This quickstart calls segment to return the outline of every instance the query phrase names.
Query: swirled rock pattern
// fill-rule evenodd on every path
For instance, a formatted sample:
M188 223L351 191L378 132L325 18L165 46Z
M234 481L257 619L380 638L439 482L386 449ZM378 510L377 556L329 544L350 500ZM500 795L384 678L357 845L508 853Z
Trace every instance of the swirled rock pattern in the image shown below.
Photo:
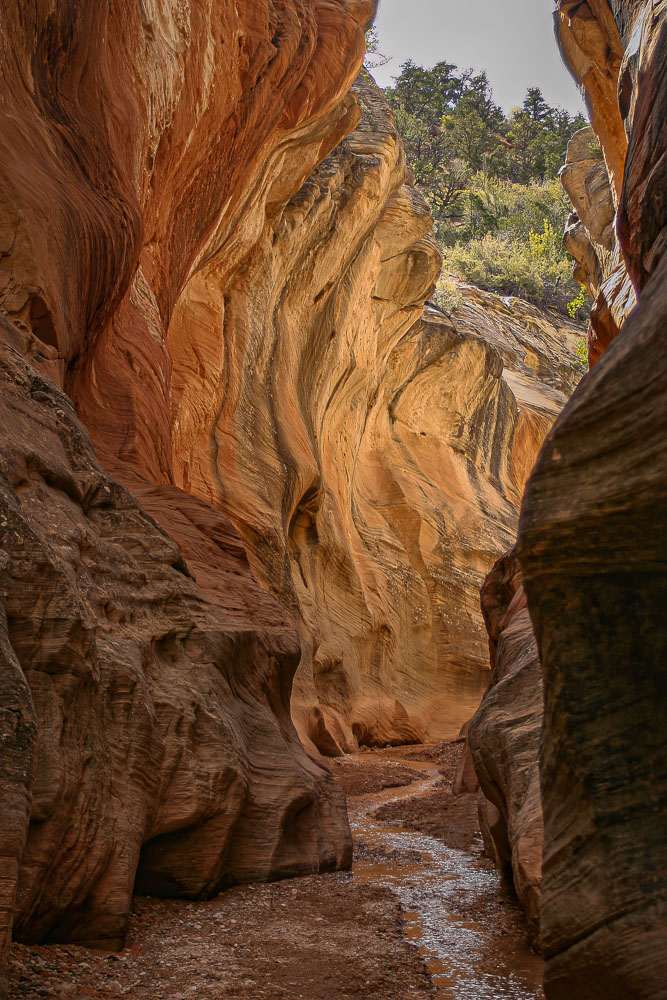
M226 283L223 304L209 275L181 318L189 338L173 362L182 386L175 413L175 475L184 488L225 509L238 528L257 576L285 608L300 633L303 655L297 678L294 712L301 733L326 754L356 747L357 742L382 745L455 734L478 702L488 678L485 636L476 597L486 569L509 542L523 484L546 432L575 384L576 325L552 318L533 307L463 287L461 309L450 319L432 309L419 319L440 264L425 206L405 180L405 159L391 111L377 89L361 78L354 87L363 111L361 124L330 156L266 228L246 265ZM211 309L224 309L225 351L213 364ZM205 376L221 405L204 409L196 357L206 357Z
M160 498L217 552L219 590L227 583L228 600L212 603L200 589L176 545L121 486L102 471L66 396L7 347L2 347L2 505L4 637L10 665L9 688L3 690L3 708L18 721L8 732L23 751L12 782L18 788L9 830L30 824L18 878L14 932L27 939L70 939L110 945L121 939L134 882L151 893L202 896L232 882L312 871L345 863L350 851L342 804L332 794L326 775L305 755L289 719L289 682L298 661L298 642L273 601L254 581L233 529L221 515L197 522L196 502L156 486L144 506L158 508Z
M424 306L441 265L426 207L411 186L393 116L375 88L359 71L372 0L142 0L95 4L6 1L0 13L0 290L2 361L2 647L7 666L3 674L0 933L30 939L119 943L133 886L152 893L204 896L234 881L277 877L349 864L351 843L343 806L311 753L455 733L477 702L489 676L476 593L486 568L511 541L524 482L544 435L574 386L575 327L518 302L463 288L465 302L453 317Z
M255 581L237 532L220 511L179 490L173 475L172 430L173 368L169 337L188 336L172 317L196 277L217 257L238 268L266 214L279 209L360 116L349 89L361 62L372 0L288 0L284 3L181 2L24 4L7 0L0 13L0 309L2 313L2 618L2 811L0 821L0 944L3 954L11 929L24 939L69 939L113 945L122 938L133 886L156 893L204 896L233 881L276 877L349 864L351 850L345 810L325 773L303 750L289 716L290 689L299 657L298 639L283 611ZM138 501L97 464L99 459L131 488ZM75 412L56 382L77 402ZM81 419L94 438L96 457Z
M598 348L607 347L549 433L524 495L517 551L542 668L544 704L539 764L544 824L541 932L546 963L545 990L548 1000L638 997L661 1000L667 995L665 826L667 821L667 636L664 610L667 605L667 465L665 461L667 366L663 342L667 311L667 221L664 198L667 157L667 3L572 3L562 0L557 4L557 22L564 52L584 88L609 172L623 266L638 293L638 305ZM518 712L500 698L502 679L469 727L482 740L479 776L490 799L512 800L508 791L522 779L529 783L538 763L518 756L509 768L495 767L503 748L497 746L502 725L518 737L528 720L521 710L526 689L521 689ZM526 628L522 640L503 665L507 677L529 677L538 659ZM578 187L584 204L595 191L590 170L572 148L566 172L582 168L589 188ZM492 646L500 628L497 654L519 617L510 615L511 603L499 626L490 618ZM506 582L491 575L487 593L504 609ZM520 817L516 804L499 833L511 832ZM536 746L540 717L532 713L532 742ZM498 700L493 720L490 699Z

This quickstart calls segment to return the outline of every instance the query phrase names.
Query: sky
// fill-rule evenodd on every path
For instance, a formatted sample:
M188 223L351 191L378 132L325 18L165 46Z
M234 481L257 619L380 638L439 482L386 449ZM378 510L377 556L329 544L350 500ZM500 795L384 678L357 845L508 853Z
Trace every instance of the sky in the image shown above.
M410 58L419 65L429 67L440 61L452 62L461 69L487 70L496 102L506 110L521 104L529 86L539 86L549 104L562 106L572 113L584 112L583 102L574 83L562 63L554 38L552 22L553 0L381 0L376 22L381 52L393 58L387 65L372 71L380 87L391 86L393 76L398 75L401 63Z

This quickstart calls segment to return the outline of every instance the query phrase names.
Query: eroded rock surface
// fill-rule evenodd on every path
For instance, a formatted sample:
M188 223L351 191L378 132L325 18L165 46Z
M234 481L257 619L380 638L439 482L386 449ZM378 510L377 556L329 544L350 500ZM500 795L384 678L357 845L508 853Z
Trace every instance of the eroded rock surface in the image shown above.
M66 939L115 945L123 936L133 884L155 893L203 896L231 882L310 872L349 864L350 842L343 801L299 742L289 716L290 688L299 657L298 639L283 611L255 581L237 533L223 513L180 490L173 474L172 432L174 311L215 257L238 267L267 208L278 211L359 117L349 89L361 62L371 0L298 0L280 5L213 0L203 3L33 4L3 4L0 38L0 294L2 357L2 731L3 735L0 894L2 951L12 927L22 939ZM78 416L50 378L77 403ZM96 456L81 420L94 437Z
M485 844L514 887L528 920L529 932L534 945L539 947L543 828L538 761L539 741L543 710L541 667L518 562L513 552L500 559L486 579L481 595L482 608L488 633L492 671L488 691L468 727L467 744L481 788L480 815Z
M31 818L18 881L14 932L24 939L66 939L113 944L122 937L138 864L137 884L157 894L207 896L226 884L336 866L350 859L343 804L333 795L325 774L304 753L289 719L289 683L298 661L298 643L274 602L253 580L242 547L220 546L221 574L235 577L228 604L208 600L190 573L177 546L118 483L102 471L67 398L9 348L2 347L3 606L14 671L2 703L19 721L14 731L26 752L15 783L19 800L9 819L10 830ZM25 707L31 700L38 728ZM226 522L219 514L219 538Z
M541 752L542 790L545 816L543 937L547 962L547 996L664 997L667 974L665 903L667 892L664 839L667 779L664 738L667 730L667 641L664 610L667 596L667 467L665 460L667 369L663 342L667 308L665 173L667 158L667 4L616 2L610 4L624 52L618 75L619 108L628 142L618 208L618 232L629 275L639 292L639 304L556 423L528 487L522 517L519 551L530 608L543 661L546 721ZM619 147L603 134L599 135L608 161L618 155ZM599 111L596 91L587 91L589 104Z
M581 157L581 132L569 152L566 180L576 193L597 258L588 274L607 268L599 248L624 265L639 301L619 330L616 319L593 353L606 347L594 369L585 377L548 436L525 492L517 552L542 665L544 700L540 769L544 824L541 932L546 961L545 990L548 1000L634 997L655 1000L667 996L665 827L666 823L667 645L664 610L667 605L667 465L665 459L667 368L663 341L667 312L667 223L664 198L667 155L667 5L663 3L572 3L561 0L556 14L564 52L584 88L610 177L620 255L598 224L612 214L598 167ZM480 777L493 800L493 786L505 763L497 743L502 721L518 735L529 720L534 740L540 718L514 713L506 702L496 708L498 730L489 718L490 692L470 730L486 741L480 752ZM528 630L515 651L508 650L508 673L518 679L532 669ZM502 784L500 801L531 767L518 754ZM496 652L514 622L509 612Z
M349 863L349 835L341 800L298 741L288 713L295 670L293 714L306 744L328 754L357 746L455 734L478 700L489 676L476 593L485 569L512 540L522 488L542 438L573 387L576 328L514 301L466 289L464 306L452 318L424 306L440 267L427 209L408 182L403 151L390 110L359 69L372 0L174 3L25 5L8 0L0 34L0 294L3 388L3 615L3 789L0 912L4 945L12 924L23 939L119 942L133 886L158 894L207 895L231 882L316 871Z
M585 287L593 300L588 336L588 359L592 367L613 339L636 304L636 293L628 272L616 233L616 212L611 184L599 142L592 128L588 127L577 132L568 145L566 162L560 173L560 179L575 209L568 222L564 238L566 247L575 260L574 279Z

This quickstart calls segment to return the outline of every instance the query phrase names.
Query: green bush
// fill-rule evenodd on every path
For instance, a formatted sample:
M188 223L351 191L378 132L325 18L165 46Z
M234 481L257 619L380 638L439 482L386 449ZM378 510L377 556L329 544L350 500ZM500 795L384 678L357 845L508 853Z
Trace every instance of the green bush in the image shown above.
M556 178L570 137L586 123L582 116L571 117L565 110L547 105L538 88L529 88L523 104L506 116L494 100L487 74L460 70L445 61L428 70L407 61L386 94L394 110L416 185L426 198L434 218L437 238L445 257L445 268L484 288L529 299L567 314L569 304L577 304L572 318L584 319L588 311L571 276L572 262L563 245L562 234L572 207Z
M435 304L447 314L451 315L457 311L463 303L463 296L456 286L456 284L443 276L442 275L437 284L433 297Z
M470 282L488 290L521 298L565 312L576 286L571 278L571 263L562 247L562 241L547 219L543 219L542 231L529 230L527 239L508 230L493 233L459 242L444 249L445 268L458 274Z
M575 367L579 370L585 373L589 370L588 355L588 346L587 341L582 339L577 342L577 360L575 363Z
M585 287L582 285L578 296L571 301L567 303L567 311L569 316L573 319L575 318L580 310L584 308L585 304L586 292Z

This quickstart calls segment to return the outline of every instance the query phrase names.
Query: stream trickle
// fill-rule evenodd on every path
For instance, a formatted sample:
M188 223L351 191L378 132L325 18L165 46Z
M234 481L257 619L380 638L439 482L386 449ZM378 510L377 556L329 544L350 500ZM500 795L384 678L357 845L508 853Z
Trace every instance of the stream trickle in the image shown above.
M382 804L429 794L440 779L436 764L421 761L409 763L419 772L429 772L427 777L408 786L359 797L349 802L350 820L356 842L371 849L370 854L382 852L380 861L356 860L353 867L354 878L362 884L383 885L395 893L404 908L407 934L419 947L430 973L440 1000L538 1000L542 999L542 962L524 943L508 938L501 949L490 946L489 925L478 920L488 900L490 914L501 890L499 874L478 862L472 854L450 848L435 838L374 819L373 813ZM466 910L473 911L478 919L465 917Z

